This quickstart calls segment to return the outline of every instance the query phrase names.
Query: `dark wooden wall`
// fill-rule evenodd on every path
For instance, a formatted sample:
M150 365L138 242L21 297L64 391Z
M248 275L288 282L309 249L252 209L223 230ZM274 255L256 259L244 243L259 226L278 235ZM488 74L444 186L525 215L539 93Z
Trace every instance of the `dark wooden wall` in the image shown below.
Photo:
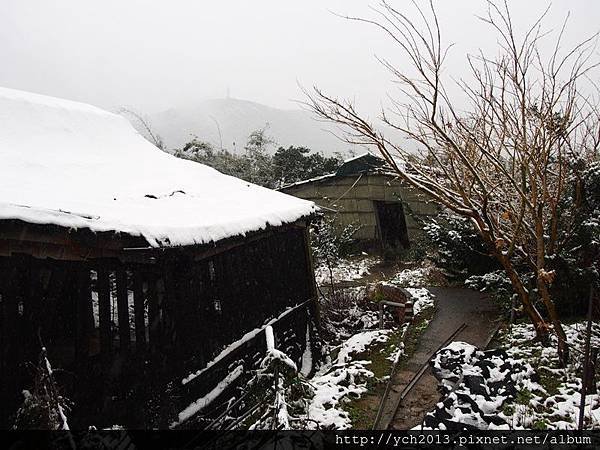
M315 294L303 228L293 228L282 232L272 232L264 237L205 258L184 249L161 253L152 264L124 264L116 259L73 261L41 260L23 254L0 258L0 425L5 428L20 402L22 389L30 387L32 377L29 363L36 361L42 343L47 348L49 359L56 369L56 379L65 395L75 402L71 417L72 425L81 427L120 424L131 427L167 426L178 408L199 392L209 389L222 373L222 364L184 390L169 390L178 398L166 399L168 385L177 386L186 375L203 367L229 344L289 307L304 302ZM304 319L296 320L295 325L277 332L293 357L299 360L303 350L304 333L298 330L306 327L307 313L304 307ZM236 353L237 357L251 362L257 355L251 344L245 354Z

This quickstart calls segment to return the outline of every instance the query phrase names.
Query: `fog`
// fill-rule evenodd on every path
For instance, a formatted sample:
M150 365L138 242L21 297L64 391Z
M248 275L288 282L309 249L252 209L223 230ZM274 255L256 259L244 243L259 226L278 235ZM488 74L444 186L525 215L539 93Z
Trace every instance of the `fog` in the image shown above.
M119 0L87 1L77 0L3 0L0 4L0 85L83 101L111 109L124 105L149 113L207 98L232 97L251 100L280 108L298 108L293 100L303 98L298 86L318 85L338 95L354 98L369 113L376 111L381 100L391 88L390 75L375 60L375 55L390 57L399 66L407 65L391 42L373 27L339 18L334 13L373 17L368 5L374 2L352 0L314 0L292 1L270 0L177 1ZM445 43L454 43L446 71L457 77L465 75L464 54L481 48L493 51L497 37L475 15L485 13L485 2L477 0L436 1ZM573 42L599 31L600 2L592 0L554 1L545 28L558 29L570 10L567 42ZM548 6L546 1L509 1L518 30L531 22ZM405 9L409 2L392 0L392 4Z

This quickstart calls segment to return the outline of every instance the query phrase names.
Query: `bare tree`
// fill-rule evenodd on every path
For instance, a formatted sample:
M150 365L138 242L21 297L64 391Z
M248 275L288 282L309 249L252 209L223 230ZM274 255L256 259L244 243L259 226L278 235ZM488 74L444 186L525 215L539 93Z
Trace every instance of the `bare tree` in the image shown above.
M157 134L150 125L149 120L144 117L139 113L131 109L125 108L120 108L119 113L123 115L127 115L134 119L138 124L145 138L150 142L160 149L165 151L165 145L163 140L160 135Z
M410 73L385 59L378 59L392 74L402 93L401 98L390 98L391 106L382 110L381 120L385 126L401 132L419 150L407 151L401 143L390 140L377 127L358 112L353 102L332 97L317 88L306 92L308 106L318 117L341 125L347 142L374 146L404 180L456 214L469 218L476 230L505 271L526 313L534 324L538 338L549 346L549 332L557 333L560 360L564 365L568 358L568 344L549 289L556 276L549 266L549 260L567 244L581 200L581 186L577 168L581 161L597 157L600 140L600 117L593 96L583 96L580 85L597 66L592 60L598 35L583 41L566 51L561 50L566 20L553 43L553 51L543 58L539 43L548 35L541 27L548 10L518 39L506 1L488 1L486 15L480 18L498 34L499 49L497 56L489 57L482 53L467 56L468 79L451 81L465 99L466 107L449 94L448 83L442 73L449 47L443 47L438 19L432 1L424 9L414 2L416 21L384 0L374 10L377 19L346 17L376 26L393 41L410 64ZM537 292L527 288L530 278ZM536 297L543 305L545 312L539 309ZM516 268L525 264L527 273ZM595 93L599 90L590 82Z

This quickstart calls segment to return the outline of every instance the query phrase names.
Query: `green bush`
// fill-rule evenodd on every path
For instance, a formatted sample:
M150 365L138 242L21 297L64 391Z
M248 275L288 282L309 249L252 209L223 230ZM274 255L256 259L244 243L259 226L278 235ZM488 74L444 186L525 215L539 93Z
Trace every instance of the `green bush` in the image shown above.
M490 256L488 251L481 239L468 220L445 211L436 219L423 225L433 251L431 255L437 266L445 269L463 280L472 275L480 275L500 269L499 265L494 258Z

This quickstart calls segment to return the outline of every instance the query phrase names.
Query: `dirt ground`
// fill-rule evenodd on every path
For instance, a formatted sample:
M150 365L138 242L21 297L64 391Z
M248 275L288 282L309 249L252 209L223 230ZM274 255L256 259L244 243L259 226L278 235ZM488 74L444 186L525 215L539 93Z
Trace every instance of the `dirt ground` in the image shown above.
M394 378L394 388L392 389L381 420L381 428L410 429L421 423L426 412L430 411L439 400L439 394L437 390L437 382L429 368L417 384L403 400L394 416L394 408L401 392L414 375L444 341L454 333L458 327L464 323L468 326L453 340L466 342L481 348L485 346L496 329L499 312L495 304L486 294L463 288L441 287L428 288L436 297L436 311L433 319L423 334L416 350L411 359L404 364Z

